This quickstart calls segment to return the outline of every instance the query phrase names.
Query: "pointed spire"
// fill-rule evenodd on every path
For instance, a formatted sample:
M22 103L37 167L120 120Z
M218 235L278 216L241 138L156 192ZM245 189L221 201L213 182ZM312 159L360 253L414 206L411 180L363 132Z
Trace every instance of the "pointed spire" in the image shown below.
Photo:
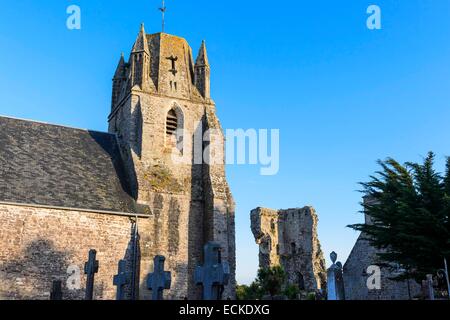
M149 51L148 44L144 27L144 23L142 23L141 26L139 34L136 40L132 50L132 53L140 52L144 51L148 53L149 53Z
M209 66L208 56L207 55L206 44L204 40L203 39L197 58L195 66Z
M116 70L114 77L115 79L117 78L121 78L123 75L123 71L125 64L124 55L123 51L121 54L121 58L120 59L117 67Z
M198 54L194 69L195 69L194 76L194 82L201 95L206 99L210 99L210 68L207 53L205 41L203 41Z

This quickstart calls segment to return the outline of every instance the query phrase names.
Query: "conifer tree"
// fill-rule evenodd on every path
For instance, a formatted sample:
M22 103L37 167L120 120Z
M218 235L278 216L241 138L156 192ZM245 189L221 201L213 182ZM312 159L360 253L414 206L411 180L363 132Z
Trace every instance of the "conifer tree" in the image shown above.
M434 166L435 154L429 153L422 164L414 163L407 163L403 165L391 158L378 162L382 169L372 176L369 182L361 183L365 197L370 201L365 201L363 205L363 212L368 215L370 223L350 225L349 227L362 232L370 243L381 251L378 255L380 265L394 269L399 267L405 271L396 276L394 280L403 280L407 278L413 278L419 281L425 278L425 274L436 274L437 270L442 268L444 256L449 262L450 252L450 225L449 221L450 205L450 158L447 159L446 172L444 176L435 171Z

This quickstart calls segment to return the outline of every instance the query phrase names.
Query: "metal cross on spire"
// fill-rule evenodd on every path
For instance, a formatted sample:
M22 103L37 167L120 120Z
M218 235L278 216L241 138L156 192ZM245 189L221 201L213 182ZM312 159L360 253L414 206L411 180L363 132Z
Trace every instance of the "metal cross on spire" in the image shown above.
M165 29L165 13L167 8L166 8L165 4L165 0L162 0L162 7L158 9L162 12L162 33L164 33Z

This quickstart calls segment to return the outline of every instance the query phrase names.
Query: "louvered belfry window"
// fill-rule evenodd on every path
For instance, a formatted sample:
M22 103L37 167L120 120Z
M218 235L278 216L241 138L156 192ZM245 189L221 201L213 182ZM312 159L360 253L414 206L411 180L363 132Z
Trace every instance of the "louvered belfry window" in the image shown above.
M178 119L175 110L174 111L173 109L168 112L166 123L166 134L169 136L173 135L176 132L178 124Z

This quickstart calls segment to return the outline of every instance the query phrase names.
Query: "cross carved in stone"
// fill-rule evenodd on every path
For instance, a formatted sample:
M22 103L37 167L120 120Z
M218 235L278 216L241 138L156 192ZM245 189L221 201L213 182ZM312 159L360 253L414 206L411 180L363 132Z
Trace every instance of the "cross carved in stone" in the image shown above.
M229 263L221 261L221 248L218 243L210 242L204 246L204 265L196 267L195 276L195 283L198 285L202 285L203 289L203 300L221 300L222 298L223 287L229 283L230 272Z
M84 272L87 276L86 286L85 299L86 300L93 300L94 282L94 278L96 273L98 273L99 265L98 259L97 261L96 258L96 250L92 249L89 252L89 256L88 260L85 264L84 268Z
M165 257L163 256L156 256L154 259L154 272L149 274L147 281L147 285L148 289L152 290L152 300L163 300L163 290L171 288L171 272L167 271L164 271L164 267Z
M178 61L178 57L174 57L173 55L171 56L166 58L166 59L171 61L171 70L168 71L171 72L174 76L176 75L178 71L176 69L176 61Z
M117 288L116 295L116 300L124 300L125 292L125 286L130 283L131 277L131 273L127 272L126 271L126 260L120 260L118 266L118 274L114 276L113 280L113 284L118 287Z

